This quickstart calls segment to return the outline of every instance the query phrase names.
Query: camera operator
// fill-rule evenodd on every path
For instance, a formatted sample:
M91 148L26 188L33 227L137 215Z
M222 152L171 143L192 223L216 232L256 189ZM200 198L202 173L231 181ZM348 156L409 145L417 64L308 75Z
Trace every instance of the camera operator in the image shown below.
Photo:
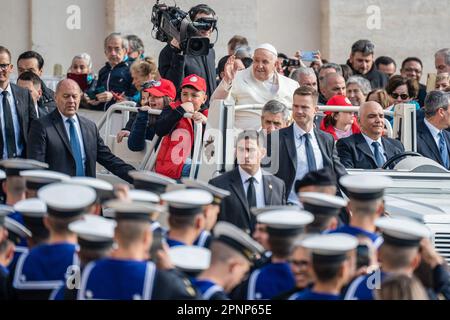
M215 50L211 47L207 56L200 56L186 55L181 51L180 46L177 40L173 39L161 52L159 56L159 71L162 77L172 81L179 90L182 80L188 75L195 74L205 79L207 86L207 96L210 97L214 91L216 87ZM201 4L193 7L189 11L189 16L192 22L203 22L206 17L207 20L215 17L215 11L207 5ZM210 38L214 30L214 26L212 23L210 29L206 30L199 28L200 36Z

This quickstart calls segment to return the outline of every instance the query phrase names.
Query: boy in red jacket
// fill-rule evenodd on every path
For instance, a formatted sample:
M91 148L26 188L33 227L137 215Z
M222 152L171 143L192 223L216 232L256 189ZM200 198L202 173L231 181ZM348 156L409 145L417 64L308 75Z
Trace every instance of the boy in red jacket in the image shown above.
M165 107L155 126L156 135L164 137L161 143L161 147L157 157L155 169L156 172L174 179L178 179L189 176L191 165L191 153L194 142L194 123L200 122L204 126L207 120L208 108L205 104L207 100L206 92L207 88L205 79L194 74L184 78L181 87L181 100L175 103L169 107ZM184 118L185 113L192 114L191 118Z

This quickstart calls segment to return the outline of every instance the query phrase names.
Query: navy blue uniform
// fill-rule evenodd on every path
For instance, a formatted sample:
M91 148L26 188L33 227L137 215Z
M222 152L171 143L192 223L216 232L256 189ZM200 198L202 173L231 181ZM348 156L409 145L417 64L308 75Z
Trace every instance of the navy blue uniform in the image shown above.
M239 298L250 300L262 300L271 299L276 296L295 287L295 278L290 266L289 263L269 263L259 269L256 269L251 273L249 278L243 285L246 290L242 290L240 294L244 294Z
M292 295L289 299L290 300L341 300L341 299L340 295L329 294L325 293L318 293L313 291L309 288L307 288L303 290Z
M195 241L194 244L194 246L204 247L205 248L209 248L210 244L211 244L212 236L210 232L206 230L203 230Z
M193 280L193 284L198 290L201 294L202 298L206 300L228 300L230 299L222 287L209 280Z
M78 266L79 264L76 252L77 246L69 243L59 243L57 244L42 244L21 255L17 263L13 279L13 286L19 299L48 299L51 291L65 284L66 274L70 266Z
M374 289L378 288L379 289L382 281L387 277L387 273L379 270L367 275L363 275L355 279L349 286L344 297L345 300L374 300L375 298L374 293Z
M348 225L344 225L332 231L324 232L329 234L336 233L342 233L351 235L357 237L362 235L368 237L373 243L376 248L379 248L383 241L383 239L381 235L364 230L360 228Z
M105 258L88 264L83 271L81 284L77 299L82 300L90 299L127 300L175 300L194 299L198 298L198 294L187 280L183 281L176 272L157 270L154 263L145 261L123 260L109 258Z

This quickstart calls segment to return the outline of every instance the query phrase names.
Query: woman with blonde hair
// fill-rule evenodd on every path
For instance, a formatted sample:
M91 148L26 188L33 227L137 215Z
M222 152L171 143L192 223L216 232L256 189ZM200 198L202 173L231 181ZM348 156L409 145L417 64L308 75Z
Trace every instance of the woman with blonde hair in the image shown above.
M421 283L416 277L403 274L394 274L384 280L381 284L381 288L375 291L375 295L377 300L429 300L428 296L425 289Z

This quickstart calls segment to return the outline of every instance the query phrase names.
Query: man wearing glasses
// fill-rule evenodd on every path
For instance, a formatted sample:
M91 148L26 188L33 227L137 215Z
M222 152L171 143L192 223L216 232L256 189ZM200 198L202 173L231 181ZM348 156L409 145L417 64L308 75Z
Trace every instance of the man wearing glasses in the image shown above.
M402 62L402 66L400 71L403 78L416 80L419 85L419 90L417 99L420 107L423 107L425 98L427 93L426 86L420 83L421 78L423 70L423 63L419 58L415 57L408 57Z
M28 90L19 87L11 83L9 79L13 69L11 62L11 56L10 51L6 48L0 45L0 119L1 125L0 136L0 150L1 154L0 159L4 159L21 157L25 157L26 146L28 133L31 121L37 118L36 112L32 98Z

